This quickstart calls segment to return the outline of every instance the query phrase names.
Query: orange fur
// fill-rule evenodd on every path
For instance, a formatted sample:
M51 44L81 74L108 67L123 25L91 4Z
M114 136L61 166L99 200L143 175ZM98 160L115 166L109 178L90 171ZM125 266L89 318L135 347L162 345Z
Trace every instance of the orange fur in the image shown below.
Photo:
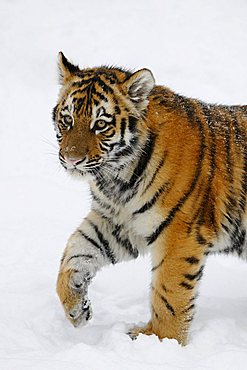
M148 203L159 189L164 189L155 197L155 213L163 222L157 223L157 228L144 237L151 249L153 270L151 300L152 319L145 328L134 328L131 332L132 337L140 333L155 334L161 339L167 337L176 339L183 344L187 343L189 326L193 315L196 293L206 257L212 251L232 252L242 256L246 247L245 235L246 219L247 156L246 149L247 121L247 106L226 106L208 105L197 100L183 97L162 86L155 86L145 100L133 103L128 97L129 89L140 76L119 69L102 67L84 70L76 70L60 61L64 84L55 113L57 117L64 104L66 95L71 94L78 105L84 94L77 88L81 81L99 77L108 88L95 84L90 101L84 101L79 112L74 114L75 123L72 130L61 127L60 152L63 159L68 152L73 158L84 158L86 154L90 160L103 156L100 144L105 137L106 133L95 135L90 128L92 112L89 114L87 110L92 108L93 96L107 96L110 114L114 115L114 109L119 108L118 118L112 131L107 131L110 136L114 130L120 132L123 119L127 121L130 114L136 118L136 124L139 130L139 141L141 146L145 141L148 133L152 133L155 139L152 155L145 171L146 176L140 186L138 206L132 201L132 208L151 207ZM69 283L71 271L66 271L67 266L63 262L58 279L57 290L66 312L81 298L75 294ZM224 237L229 237L233 244L217 250L217 243ZM148 187L151 177L155 173L152 184ZM145 69L138 74L145 77ZM91 182L92 189L96 191L95 184ZM137 219L134 211L133 222Z

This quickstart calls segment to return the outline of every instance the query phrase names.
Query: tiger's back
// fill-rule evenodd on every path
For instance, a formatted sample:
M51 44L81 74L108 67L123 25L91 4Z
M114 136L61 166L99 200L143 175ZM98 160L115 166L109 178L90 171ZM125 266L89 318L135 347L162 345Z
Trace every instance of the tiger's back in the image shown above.
M104 67L82 70L68 62L60 53L60 67L62 86L58 103L54 110L55 127L60 148L60 162L70 174L89 180L92 198L92 210L69 240L62 259L57 286L57 290L68 318L75 326L86 323L91 318L91 308L87 297L88 285L95 274L102 266L137 257L141 253L150 252L152 258L151 319L145 327L131 330L132 337L140 333L155 334L162 338L175 338L184 345L187 340L189 326L194 314L196 294L205 263L207 254L218 252L233 253L246 259L246 205L247 159L246 137L247 133L247 106L228 106L208 104L176 94L167 88L155 85L151 72L145 69L134 73L120 69Z

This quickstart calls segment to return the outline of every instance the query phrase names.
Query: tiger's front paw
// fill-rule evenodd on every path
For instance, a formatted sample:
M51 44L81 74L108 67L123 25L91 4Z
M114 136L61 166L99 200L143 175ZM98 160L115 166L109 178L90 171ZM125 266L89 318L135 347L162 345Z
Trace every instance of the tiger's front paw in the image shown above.
M87 323L92 317L92 310L90 301L85 297L83 298L82 298L80 302L66 313L66 315L71 323L72 323L74 327L85 326Z
M90 302L87 296L88 287L91 277L89 273L84 273L72 270L68 270L59 273L57 283L57 292L62 304L65 311L66 316L71 323L76 327L80 326L84 326L92 317L92 311Z

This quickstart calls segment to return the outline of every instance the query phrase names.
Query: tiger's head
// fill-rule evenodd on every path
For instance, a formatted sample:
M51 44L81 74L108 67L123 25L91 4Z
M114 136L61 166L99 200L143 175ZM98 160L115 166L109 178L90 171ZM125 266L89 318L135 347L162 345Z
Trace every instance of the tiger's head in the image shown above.
M111 163L116 166L127 162L138 145L143 131L142 128L148 103L148 97L154 86L154 79L150 70L142 69L134 73L118 68L105 67L82 69L70 63L60 51L58 61L61 87L58 102L53 111L53 118L59 146L59 158L62 166L72 174L84 175Z

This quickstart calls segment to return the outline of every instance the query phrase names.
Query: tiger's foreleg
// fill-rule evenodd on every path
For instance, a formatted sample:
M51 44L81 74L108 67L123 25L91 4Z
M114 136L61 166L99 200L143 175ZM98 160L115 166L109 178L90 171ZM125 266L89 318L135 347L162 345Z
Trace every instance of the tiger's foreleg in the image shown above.
M133 339L140 333L149 335L156 334L160 339L167 338L173 338L183 345L185 345L187 341L189 327L192 319L195 306L195 299L198 282L201 278L205 259L204 252L206 247L198 244L195 238L177 233L170 233L170 236L166 238L165 243L160 239L153 247L152 258L153 262L152 273L151 298L151 321L144 327L135 328L128 333Z
M57 281L57 292L65 311L67 317L74 326L85 325L92 316L92 312L90 303L88 299L88 287L92 279L98 271L104 266L137 257L138 251L133 247L128 239L122 239L121 230L108 220L99 215L96 211L92 210L79 227L70 237L64 252ZM120 244L124 244L124 247Z

